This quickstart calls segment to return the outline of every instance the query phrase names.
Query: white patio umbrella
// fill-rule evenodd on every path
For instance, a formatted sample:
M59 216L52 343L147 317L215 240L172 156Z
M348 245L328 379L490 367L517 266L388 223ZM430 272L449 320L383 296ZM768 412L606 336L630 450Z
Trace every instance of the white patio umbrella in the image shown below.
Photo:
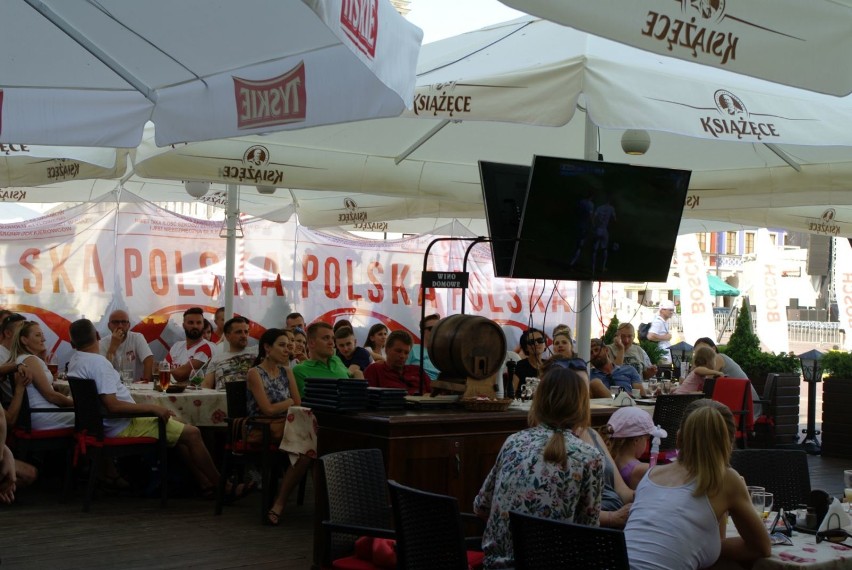
M852 171L852 99L825 96L645 52L529 16L424 46L418 66L418 84L414 109L400 117L186 145L161 150L147 134L136 155L135 173L147 178L191 179L284 187L274 195L292 206L308 226L340 225L348 220L376 222L416 216L483 216L477 160L530 164L533 154L584 157L587 132L584 113L575 118L578 107L599 127L600 151L607 160L692 169L691 197L683 218L698 222L684 228L712 227L711 220L733 225L785 227L804 232L830 208L835 208L841 233L852 235L845 209L852 204L847 181ZM651 148L642 156L626 156L620 141L626 130L641 128L651 132ZM303 190L323 190L329 193L307 193Z
M12 186L37 186L71 180L102 179L115 179L124 175L127 169L129 151L122 149L90 147L67 147L33 146L22 144L0 144L0 188Z
M848 95L852 90L852 62L848 56L852 49L852 3L847 0L750 0L746 2L726 2L722 0L645 0L641 2L566 0L499 0L508 6L549 20L659 54L696 62L780 83L833 95Z
M211 3L207 0L148 0L139 3L120 0L3 0L0 11L0 143L133 148L139 144L146 120L157 124L156 143L162 145L281 130L399 114L411 101L414 79L412 75L423 33L402 18L387 0L360 2L348 0L247 0Z

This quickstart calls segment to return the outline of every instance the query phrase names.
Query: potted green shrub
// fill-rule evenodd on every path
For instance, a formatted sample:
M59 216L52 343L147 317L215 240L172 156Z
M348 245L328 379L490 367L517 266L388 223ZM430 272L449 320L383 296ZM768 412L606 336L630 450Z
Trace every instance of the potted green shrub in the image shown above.
M824 374L823 385L822 432L822 451L823 455L852 458L852 417L849 412L852 408L852 353L845 351L833 350L823 355L820 364Z

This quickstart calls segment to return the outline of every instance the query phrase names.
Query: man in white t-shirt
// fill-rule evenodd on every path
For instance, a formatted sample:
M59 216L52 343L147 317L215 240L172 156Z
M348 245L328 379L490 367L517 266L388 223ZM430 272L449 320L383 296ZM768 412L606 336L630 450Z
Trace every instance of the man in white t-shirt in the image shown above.
M106 411L113 414L142 413L152 414L166 421L166 436L170 446L177 446L197 478L202 492L211 495L218 484L219 474L196 426L180 423L173 418L174 412L162 406L135 403L127 386L122 383L119 374L100 353L95 326L87 319L80 319L69 326L71 341L77 350L69 362L68 373L70 377L89 378L95 381L99 395ZM105 436L110 437L158 437L158 418L150 417L130 418L109 418L104 420ZM243 496L250 488L242 485L235 490L237 496Z
M675 311L675 304L670 300L664 300L660 302L658 315L653 320L647 335L649 340L657 342L659 347L664 351L660 361L668 365L672 362L669 348L671 344L672 335L669 328L669 322Z
M108 324L111 334L99 340L99 351L112 365L119 373L123 369L132 369L134 380L152 381L154 358L149 346L143 335L130 330L130 321L127 311L117 310L110 314Z
M223 326L225 341L221 348L215 352L210 360L204 379L203 386L209 388L224 388L225 383L234 380L245 380L247 372L252 365L257 355L258 350L257 346L248 347L250 325L248 319L239 316L229 319Z
M215 349L214 344L202 338L204 323L203 310L199 307L193 307L184 311L183 320L183 327L187 340L176 343L170 348L166 361L173 366L171 374L177 381L184 382L190 379L194 373L207 363L212 356Z

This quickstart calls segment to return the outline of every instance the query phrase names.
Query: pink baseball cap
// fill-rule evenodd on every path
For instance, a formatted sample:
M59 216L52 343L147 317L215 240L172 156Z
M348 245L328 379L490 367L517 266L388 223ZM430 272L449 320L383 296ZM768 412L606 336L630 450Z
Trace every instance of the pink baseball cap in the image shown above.
M657 436L661 438L667 437L667 432L661 428L654 425L650 415L645 411L636 407L620 407L610 418L608 424L612 430L611 437L620 438L636 437L646 435Z

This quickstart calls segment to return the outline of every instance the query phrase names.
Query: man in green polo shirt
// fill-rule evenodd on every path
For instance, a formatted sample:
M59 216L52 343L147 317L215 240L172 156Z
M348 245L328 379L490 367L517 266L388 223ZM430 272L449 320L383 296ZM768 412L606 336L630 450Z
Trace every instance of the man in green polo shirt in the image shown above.
M305 360L293 367L293 371L300 395L304 395L305 378L354 378L363 379L363 374L356 365L347 369L340 358L335 353L335 343L333 330L330 324L323 322L316 322L307 327L307 342L309 359Z

